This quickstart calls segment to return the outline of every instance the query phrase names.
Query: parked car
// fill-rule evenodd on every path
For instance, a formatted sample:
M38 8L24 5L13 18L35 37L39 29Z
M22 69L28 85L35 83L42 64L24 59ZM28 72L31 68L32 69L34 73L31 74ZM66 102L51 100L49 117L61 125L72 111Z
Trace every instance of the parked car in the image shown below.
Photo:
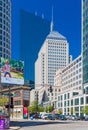
M60 115L60 118L58 119L63 120L67 120L67 119L65 115Z
M47 118L49 114L48 113L41 116L42 119L47 119Z
M85 116L85 121L88 121L88 115Z
M80 120L80 117L75 115L70 115L69 118L71 120Z
M55 119L57 119L55 120L60 119L60 114L56 113L58 114L55 114Z
M8 114L3 113L0 113L0 119L5 118L9 117L6 115Z
M54 120L55 120L55 115L51 114L48 114L47 118L45 119Z

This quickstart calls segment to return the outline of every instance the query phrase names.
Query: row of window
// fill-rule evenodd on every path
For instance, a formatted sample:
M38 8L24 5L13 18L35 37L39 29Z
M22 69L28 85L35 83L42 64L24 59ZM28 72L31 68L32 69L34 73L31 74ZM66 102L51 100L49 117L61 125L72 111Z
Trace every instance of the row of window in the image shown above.
M61 97L58 97L59 102L58 102L58 107L63 107L63 105L64 105L65 108L66 106L83 105L84 104L84 98L82 97L79 99L79 98L76 98L76 99L71 99L71 100L64 101L64 104L63 104L63 101L62 102L63 98L61 99ZM88 104L88 96L86 97L86 101L85 101L86 104ZM66 99L66 96L64 95L64 99ZM61 100L60 99L61 99Z
M65 46L64 47L67 45L66 42L61 41L63 42L60 42L56 41L58 42L53 41L49 41L48 44L48 45L52 46L51 45L61 46Z
M0 51L0 57L3 57L8 59L9 57L10 59L10 54L4 54L6 53L2 54Z
M21 101L19 99L18 101L14 101L14 105L21 105Z
M68 79L73 77L72 81L74 81L76 79L81 78L81 74L82 70L81 68L78 70L74 71L74 72L69 74L69 71L66 75L66 73L62 73L62 76L64 81L68 80ZM75 77L74 78L74 76L75 76Z
M78 66L81 66L82 63L80 61L82 61L81 57L76 60L77 60L63 70L63 74L65 72L67 73L69 69L69 71L75 70L76 69L76 66L78 67ZM77 65L78 64L78 66ZM76 65L76 66L75 65Z
M63 80L62 82L63 86L69 84L74 84L71 86L77 85L82 83L82 80L79 79L79 81L77 77L77 79L75 78L69 80L68 78L67 82L65 79L65 81Z

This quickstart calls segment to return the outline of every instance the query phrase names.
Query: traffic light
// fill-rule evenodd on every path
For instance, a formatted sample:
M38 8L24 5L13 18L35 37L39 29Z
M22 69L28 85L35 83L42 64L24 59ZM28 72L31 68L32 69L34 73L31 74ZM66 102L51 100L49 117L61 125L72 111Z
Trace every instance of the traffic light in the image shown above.
M13 99L13 97L10 97L10 104L6 104L5 107L5 108L9 109L10 108L14 108Z
M10 109L11 108L15 107L14 106L13 101L13 97L11 97Z
M13 105L13 97L11 97L11 105Z
M6 107L4 108L9 108L9 104L8 104L4 106Z
M8 104L4 106L6 107L5 108L9 109L9 104ZM10 105L10 108L14 108L14 106L12 105Z
M52 86L50 86L50 93L52 93L53 89L52 90Z

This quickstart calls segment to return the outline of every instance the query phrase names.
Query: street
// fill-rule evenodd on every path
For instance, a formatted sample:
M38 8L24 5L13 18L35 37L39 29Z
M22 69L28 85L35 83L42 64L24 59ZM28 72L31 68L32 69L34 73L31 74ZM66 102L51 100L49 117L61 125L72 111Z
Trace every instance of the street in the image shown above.
M15 126L19 126L20 128L20 130L75 130L73 129L78 130L88 130L88 121L58 121L60 120L56 121L52 121L40 120L36 120L30 121L27 120L23 121L18 121L12 122L12 125Z

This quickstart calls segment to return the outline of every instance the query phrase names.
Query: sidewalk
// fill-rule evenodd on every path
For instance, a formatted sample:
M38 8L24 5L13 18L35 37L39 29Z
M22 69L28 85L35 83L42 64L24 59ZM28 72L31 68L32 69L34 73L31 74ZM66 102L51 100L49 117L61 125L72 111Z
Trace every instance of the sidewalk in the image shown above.
M9 130L19 130L20 128L21 127L12 126L14 127L10 127Z

